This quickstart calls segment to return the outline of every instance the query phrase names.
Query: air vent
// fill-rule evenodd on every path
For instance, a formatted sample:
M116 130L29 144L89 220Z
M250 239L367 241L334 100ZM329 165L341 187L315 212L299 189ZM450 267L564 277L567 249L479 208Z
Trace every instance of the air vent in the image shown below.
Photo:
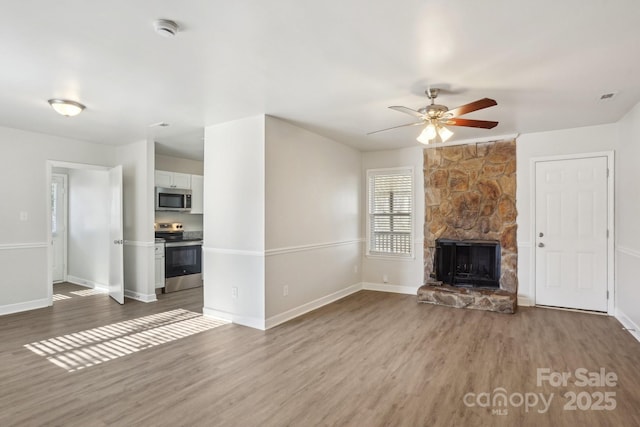
M149 125L149 127L166 127L170 126L170 124L166 122L160 122L156 123Z

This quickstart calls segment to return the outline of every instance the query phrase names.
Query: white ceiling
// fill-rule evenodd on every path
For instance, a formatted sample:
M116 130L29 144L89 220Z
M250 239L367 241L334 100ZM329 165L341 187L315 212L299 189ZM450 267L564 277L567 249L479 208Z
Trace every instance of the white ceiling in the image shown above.
M454 128L456 139L541 131L615 122L640 100L640 3L636 0L541 0L534 2L506 0L365 0L231 0L115 0L100 3L78 0L3 2L0 34L0 125L106 144L124 144L152 137L159 142L158 152L190 158L202 158L202 127L266 112L364 151L415 146L419 128L408 128L367 136L367 132L413 121L411 117L386 108L393 104L417 109L429 103L423 92L430 84L450 89L437 100L451 108L485 97L495 98L499 105L464 117L500 121L494 130ZM88 109L75 119L56 115L45 101L56 96L83 102ZM154 34L153 21L159 18L174 19L183 29L173 40ZM599 101L601 94L618 92L611 101ZM170 127L148 127L164 120Z

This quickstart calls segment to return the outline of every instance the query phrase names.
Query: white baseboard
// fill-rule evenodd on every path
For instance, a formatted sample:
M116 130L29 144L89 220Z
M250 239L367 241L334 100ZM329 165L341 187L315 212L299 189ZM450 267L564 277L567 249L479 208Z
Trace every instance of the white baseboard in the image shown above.
M518 295L517 298L517 305L520 306L532 307L536 305L531 300L529 297Z
M92 281L87 279L80 278L72 275L67 275L67 282L81 286L101 291L108 292L109 290L108 284L101 283Z
M412 295L416 295L418 287L371 283L366 282L352 285L346 288L276 315L270 317L264 320L258 318L243 316L206 307L203 307L203 315L262 330L269 329L309 312L317 309L334 302L361 290L368 290Z
M155 302L157 301L156 295L155 293L151 294L144 294L129 290L125 289L124 294L125 297L146 303Z
M253 328L261 330L265 330L265 320L253 317L245 316L240 315L219 310L203 307L203 316L215 319L218 319Z
M35 300L12 304L2 305L0 307L0 315L4 315L26 311L48 307L52 305L50 298L41 299Z
M362 290L362 283L358 283L351 286L297 307L286 311L268 318L265 323L266 329L274 327L287 321L319 308L326 305L341 299L358 291Z
M362 289L367 290L377 291L384 292L405 294L412 295L417 295L417 291L419 287L404 286L388 284L382 284L376 283L364 282L362 285Z
M640 327L627 316L622 312L618 309L616 309L615 314L616 319L624 326L631 335L639 341L640 341Z

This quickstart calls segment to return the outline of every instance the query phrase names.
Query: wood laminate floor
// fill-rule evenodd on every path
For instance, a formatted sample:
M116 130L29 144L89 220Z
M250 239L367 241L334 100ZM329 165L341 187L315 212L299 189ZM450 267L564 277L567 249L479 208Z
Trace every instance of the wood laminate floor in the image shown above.
M76 296L55 302L53 307L0 317L0 426L446 426L640 426L640 345L613 317L524 307L515 316L418 304L415 296L363 291L265 332L230 324L159 345L71 373L26 348L27 344L176 309L202 311L202 288L162 295L157 303L145 304L130 300L122 307L103 295ZM614 372L618 379L614 386L576 385L575 370ZM573 373L565 385L537 384L537 368ZM74 285L62 285L53 292L70 295ZM492 399L502 391L507 398L506 406ZM602 397L601 407L616 407L612 410L591 409ZM576 394L575 410L564 409L571 404L571 392ZM546 411L541 399L550 402Z

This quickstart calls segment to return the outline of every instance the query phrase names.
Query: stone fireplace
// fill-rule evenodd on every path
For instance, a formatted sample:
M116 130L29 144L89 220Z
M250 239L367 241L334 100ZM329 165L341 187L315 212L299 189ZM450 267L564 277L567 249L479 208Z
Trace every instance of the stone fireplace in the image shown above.
M442 147L424 149L425 208L424 283L418 293L418 301L431 303L512 313L516 308L517 282L516 197L516 163L515 140Z

